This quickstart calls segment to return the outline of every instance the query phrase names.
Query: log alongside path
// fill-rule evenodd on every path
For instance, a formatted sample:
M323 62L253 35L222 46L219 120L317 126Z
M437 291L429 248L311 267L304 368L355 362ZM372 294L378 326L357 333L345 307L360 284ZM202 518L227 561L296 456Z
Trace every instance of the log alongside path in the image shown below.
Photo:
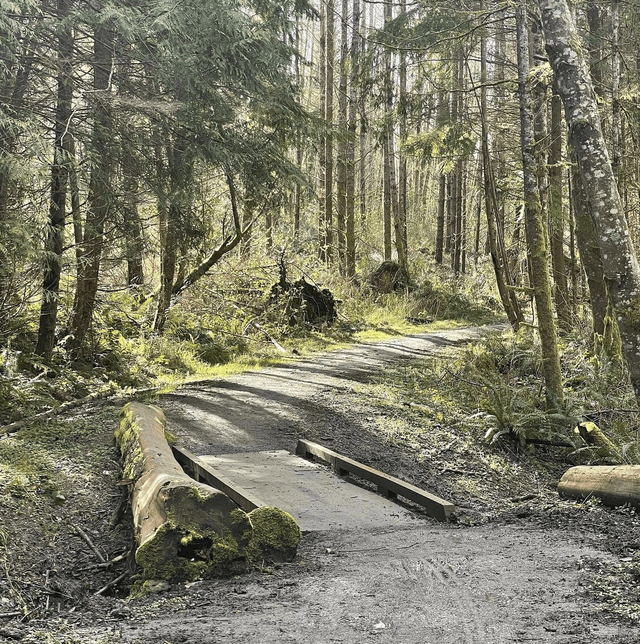
M115 437L122 455L124 480L130 485L137 548L135 558L143 570L141 581L164 580L191 580L240 572L253 563L269 560L289 560L293 558L300 540L300 531L292 516L275 508L261 507L249 513L244 512L223 492L191 478L182 469L174 457L166 435L166 421L160 408L133 402L125 406Z

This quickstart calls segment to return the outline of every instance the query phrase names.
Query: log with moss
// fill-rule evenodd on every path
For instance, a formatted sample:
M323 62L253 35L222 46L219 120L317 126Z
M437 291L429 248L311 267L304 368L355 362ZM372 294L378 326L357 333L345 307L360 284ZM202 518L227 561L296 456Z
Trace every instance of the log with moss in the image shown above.
M558 486L558 490L561 496L573 498L585 499L594 497L600 499L605 505L616 506L628 504L640 508L640 465L619 465L617 466L577 466L570 469L564 474Z
M258 508L247 515L223 492L191 478L182 469L174 457L169 443L164 415L159 408L133 402L124 407L115 437L122 455L123 478L130 482L135 535L137 546L135 560L142 568L141 580L191 580L240 572L249 564L293 559L300 539L300 528L291 516L277 508Z

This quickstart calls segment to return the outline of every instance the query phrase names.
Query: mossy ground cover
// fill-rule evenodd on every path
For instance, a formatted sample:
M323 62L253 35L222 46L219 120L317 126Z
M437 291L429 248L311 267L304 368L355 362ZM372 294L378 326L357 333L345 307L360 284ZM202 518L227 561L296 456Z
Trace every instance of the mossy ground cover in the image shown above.
M0 514L3 518L0 552L4 575L0 576L0 614L17 612L22 615L52 616L67 611L113 580L127 568L126 558L131 544L130 524L119 519L118 510L124 501L124 488L118 485L120 478L119 456L111 438L119 409L111 404L85 409L63 419L29 423L15 434L0 439ZM91 547L85 537L99 549L105 561L118 560L112 564L105 564ZM117 594L125 591L117 584L108 592Z

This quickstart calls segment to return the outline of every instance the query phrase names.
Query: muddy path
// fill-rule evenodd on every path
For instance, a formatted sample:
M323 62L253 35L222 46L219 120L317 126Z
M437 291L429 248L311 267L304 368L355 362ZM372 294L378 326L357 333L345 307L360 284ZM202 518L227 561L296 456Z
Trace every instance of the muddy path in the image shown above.
M305 534L296 561L230 580L204 581L160 593L127 608L127 620L111 627L113 642L168 644L289 642L362 644L368 642L414 644L541 642L584 644L595 642L627 643L640 641L638 631L630 625L605 618L586 592L595 564L607 565L613 556L600 533L578 523L556 527L525 519L465 527L458 523L441 524L417 512L413 525L391 528L321 531ZM199 455L294 448L297 437L321 441L353 456L384 453L385 448L367 428L366 404L354 409L347 394L358 384L393 362L431 355L446 347L478 338L483 330L467 329L410 337L359 347L217 382L192 385L162 399L170 429L181 443ZM401 469L411 469L408 461L398 460ZM410 472L389 472L406 477Z

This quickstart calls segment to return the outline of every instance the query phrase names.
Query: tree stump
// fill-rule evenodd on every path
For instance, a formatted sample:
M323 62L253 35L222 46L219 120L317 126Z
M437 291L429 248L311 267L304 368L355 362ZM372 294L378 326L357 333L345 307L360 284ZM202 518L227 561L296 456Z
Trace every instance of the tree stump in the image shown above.
M409 275L396 261L386 260L374 271L370 278L370 283L375 292L382 294L386 294L405 289L409 286L410 282Z
M189 477L175 460L166 435L166 419L159 408L133 402L124 407L115 437L122 453L123 479L130 481L135 535L137 546L135 560L143 569L141 577L142 585L147 580L189 580L240 573L248 564L293 558L300 540L300 531L293 517L278 509L270 508L270 527L273 539L264 539L264 529L258 513L255 531L251 518L224 493Z
M563 476L558 486L558 491L561 496L584 499L592 497L599 498L605 505L614 506L629 504L636 507L640 507L640 465L620 465L616 466L577 466L569 469Z

